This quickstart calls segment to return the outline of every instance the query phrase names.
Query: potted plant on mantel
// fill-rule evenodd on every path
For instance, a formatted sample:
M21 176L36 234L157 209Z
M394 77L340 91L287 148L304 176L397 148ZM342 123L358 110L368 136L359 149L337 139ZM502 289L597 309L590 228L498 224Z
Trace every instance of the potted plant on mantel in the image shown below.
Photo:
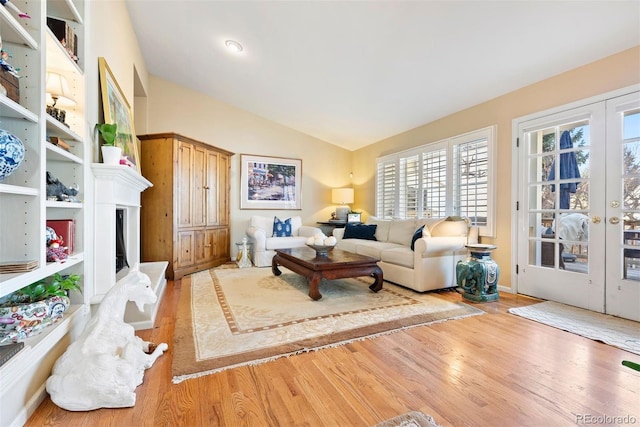
M0 298L0 344L12 342L18 342L39 333L45 328L60 320L71 303L68 295L70 291L82 292L79 282L80 276L75 274L63 276L56 272L54 275L42 280L33 283L12 293Z
M102 124L96 124L96 128L102 138L103 142L101 148L103 163L114 165L120 164L120 160L122 156L122 148L115 146L115 142L117 134L117 123L110 124L104 123Z

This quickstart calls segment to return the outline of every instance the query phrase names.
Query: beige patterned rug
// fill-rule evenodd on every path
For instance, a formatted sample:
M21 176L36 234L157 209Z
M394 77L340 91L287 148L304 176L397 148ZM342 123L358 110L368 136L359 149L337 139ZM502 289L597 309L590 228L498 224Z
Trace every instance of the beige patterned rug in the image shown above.
M174 383L227 369L250 364L255 364L298 353L347 343L354 340L369 338L407 328L485 313L466 304L450 302L431 294L421 294L385 282L382 292L374 293L367 288L373 279L365 278L324 281L320 284L321 300L315 302L309 298L306 279L284 268L281 276L275 277L269 268L219 268L196 273L183 278L174 336L172 371Z

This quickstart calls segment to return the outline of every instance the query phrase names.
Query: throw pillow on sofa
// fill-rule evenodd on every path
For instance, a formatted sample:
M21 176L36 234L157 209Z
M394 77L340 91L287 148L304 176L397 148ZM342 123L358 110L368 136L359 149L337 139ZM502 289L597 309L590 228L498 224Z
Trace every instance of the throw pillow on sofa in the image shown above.
M377 240L375 236L377 225L373 224L368 225L366 224L351 224L347 223L344 231L343 239L354 239L373 240Z
M292 236L291 217L283 221L278 218L279 217L274 216L273 231L272 237L288 237Z
M415 244L416 240L422 237L423 237L423 232L425 228L425 225L423 225L417 229L414 234L412 238L411 244L410 246L412 251L416 250L415 249Z

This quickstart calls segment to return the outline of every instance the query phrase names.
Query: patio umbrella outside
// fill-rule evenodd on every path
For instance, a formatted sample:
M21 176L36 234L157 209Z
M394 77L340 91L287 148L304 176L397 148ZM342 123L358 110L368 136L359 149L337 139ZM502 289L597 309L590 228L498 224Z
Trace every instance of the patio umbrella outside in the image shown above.
M559 157L559 179L562 180L574 178L580 178L580 172L578 166L576 153L573 151L561 153ZM570 193L576 193L578 182L566 182L560 184L559 209L569 209L570 199ZM569 131L564 131L561 136L560 141L560 150L574 148ZM555 179L556 164L555 166L555 159L548 177L548 182ZM551 191L555 193L555 184L551 184Z

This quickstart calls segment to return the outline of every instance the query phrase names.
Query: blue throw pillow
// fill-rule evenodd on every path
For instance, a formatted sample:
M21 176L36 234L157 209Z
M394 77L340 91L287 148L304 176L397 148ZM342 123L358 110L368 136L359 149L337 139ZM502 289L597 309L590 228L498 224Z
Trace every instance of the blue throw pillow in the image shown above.
M347 223L345 229L343 239L352 239L377 240L375 234L377 226L376 224L372 224L368 225L364 224L351 224Z
M412 252L414 249L416 240L422 237L423 233L424 225L423 225L416 230L412 238L411 247L410 245Z
M279 217L274 217L273 230L272 237L288 237L292 236L291 217L283 221L278 218Z

